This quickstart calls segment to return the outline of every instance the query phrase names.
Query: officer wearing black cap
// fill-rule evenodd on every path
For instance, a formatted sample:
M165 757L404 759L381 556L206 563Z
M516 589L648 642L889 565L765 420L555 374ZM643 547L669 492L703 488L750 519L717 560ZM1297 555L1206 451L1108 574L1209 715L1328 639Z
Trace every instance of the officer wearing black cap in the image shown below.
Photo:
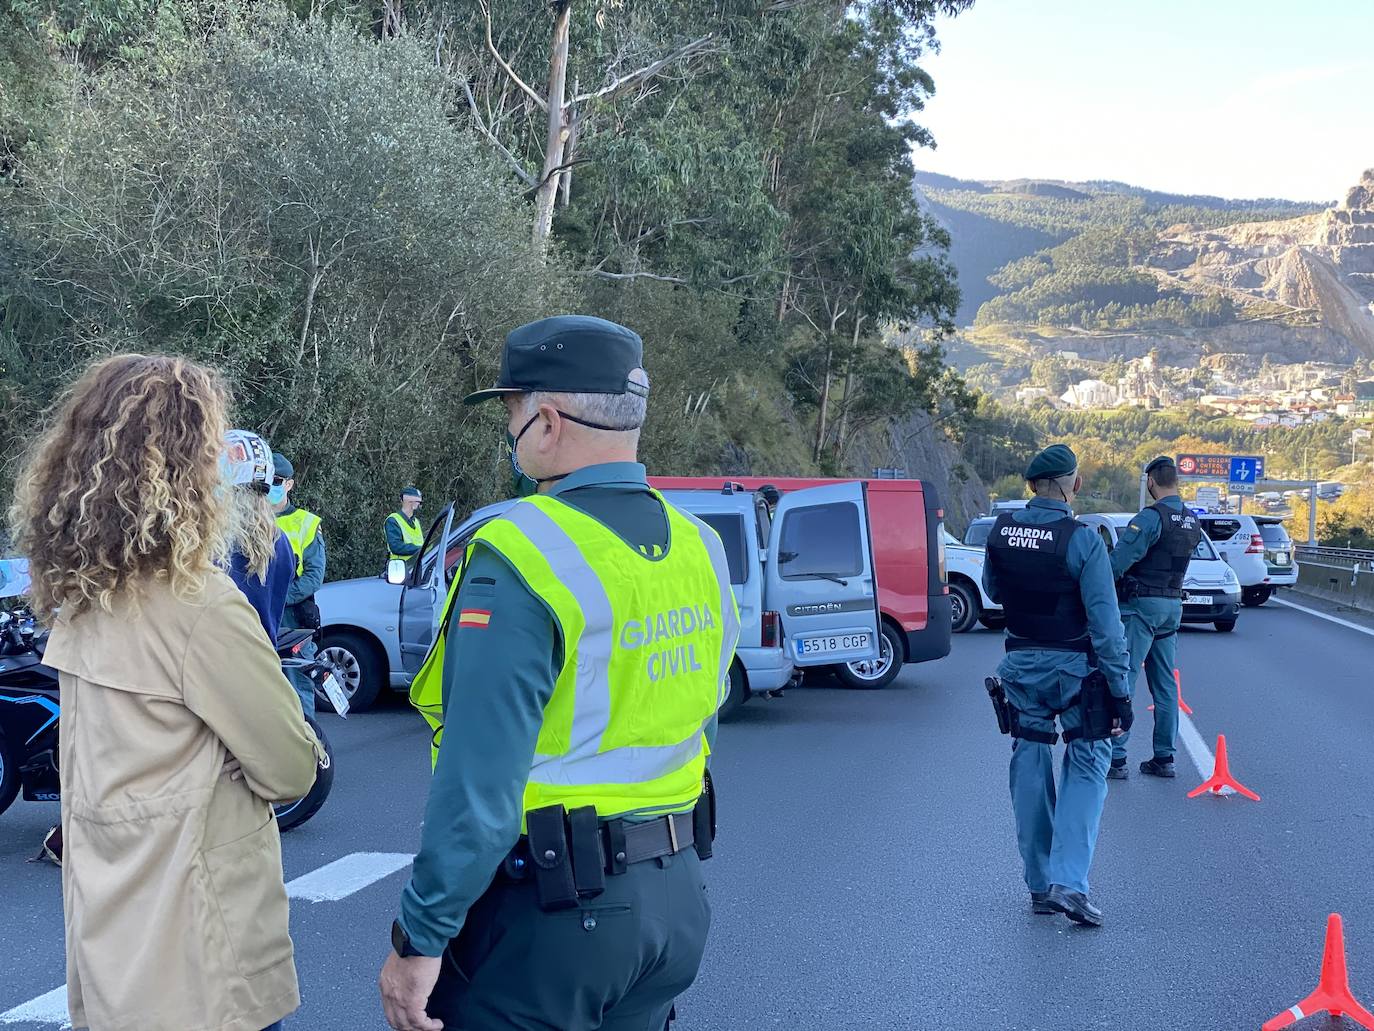
M379 979L386 1018L397 1031L494 1027L659 1031L669 1020L674 998L694 981L710 920L699 861L710 853L713 819L706 766L739 629L724 549L714 531L653 493L635 454L649 396L639 336L622 326L587 316L559 316L521 327L507 337L496 387L469 396L468 403L499 397L506 407L508 451L517 503L477 531L445 608L437 640L414 682L410 697L434 730L435 767L419 849L392 933L393 951Z
M1076 456L1065 444L1048 446L1029 465L1024 476L1035 495L1022 510L999 516L988 538L983 586L990 598L1002 605L1007 623L1006 653L995 679L988 682L1003 732L1013 734L1010 784L1017 836L1033 913L1062 913L1079 924L1100 925L1104 916L1090 900L1088 878L1106 793L1106 777L1111 751L1108 738L1131 724L1127 655L1107 552L1099 536L1074 519L1070 505L1081 484ZM1051 747L1057 740L1056 719L1067 743L1057 792Z
M1143 663L1154 704L1153 756L1140 764L1141 773L1173 779L1178 719L1178 692L1175 680L1177 633L1182 619L1182 587L1189 564L1201 537L1200 523L1178 495L1178 471L1172 458L1158 457L1146 466L1147 488L1154 503L1137 514L1122 533L1110 560L1117 583L1130 658L1132 683ZM1127 753L1128 734L1114 739L1110 779L1128 778Z

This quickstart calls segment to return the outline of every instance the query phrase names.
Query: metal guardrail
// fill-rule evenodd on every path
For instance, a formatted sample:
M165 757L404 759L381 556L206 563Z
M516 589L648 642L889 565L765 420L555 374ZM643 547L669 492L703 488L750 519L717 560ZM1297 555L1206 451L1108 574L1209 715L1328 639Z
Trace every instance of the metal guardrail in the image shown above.
M1374 570L1374 550L1302 545L1298 545L1294 550L1299 561L1306 560L1316 561L1325 560L1352 567L1365 566Z

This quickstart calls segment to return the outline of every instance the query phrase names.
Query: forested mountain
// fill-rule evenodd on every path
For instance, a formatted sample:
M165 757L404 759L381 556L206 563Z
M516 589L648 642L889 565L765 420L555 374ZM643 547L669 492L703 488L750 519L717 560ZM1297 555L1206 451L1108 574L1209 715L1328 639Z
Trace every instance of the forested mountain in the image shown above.
M1210 325L1229 319L1229 310L1215 301L1197 304L1179 291L1161 287L1156 277L1137 269L1166 228L1182 223L1212 228L1240 223L1284 219L1318 212L1328 205L1271 199L1241 200L1169 194L1113 182L1074 183L1042 180L972 181L918 171L916 179L918 194L953 238L950 257L958 272L961 296L956 322L1022 322L1102 328L1139 328Z
M949 238L911 194L912 152L930 140L914 119L934 85L921 67L936 13L957 14L972 0L420 0L307 4L297 0L75 0L0 5L0 446L7 458L1 489L39 415L87 359L114 349L177 350L225 369L236 389L237 419L294 456L303 503L325 514L333 575L376 568L382 517L402 483L469 508L506 489L498 413L463 409L454 399L491 380L502 337L514 325L558 311L586 310L624 321L643 333L654 395L643 450L654 469L682 473L844 471L881 458L893 424L925 412L932 437L959 433L971 402L929 336L892 331L951 327L959 296L943 252Z

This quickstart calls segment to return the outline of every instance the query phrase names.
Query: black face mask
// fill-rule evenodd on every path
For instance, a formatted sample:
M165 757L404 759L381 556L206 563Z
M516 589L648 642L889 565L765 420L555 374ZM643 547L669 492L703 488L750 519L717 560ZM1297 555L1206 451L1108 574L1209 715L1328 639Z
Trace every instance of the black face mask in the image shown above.
M512 491L518 497L525 497L536 493L540 485L565 479L568 473L542 478L531 478L522 468L518 459L517 450L519 441L539 417L537 412L526 421L517 434L512 435L507 431L508 457L512 473ZM628 432L636 427L611 427L572 416L561 410L555 409L561 418L588 428L610 432Z

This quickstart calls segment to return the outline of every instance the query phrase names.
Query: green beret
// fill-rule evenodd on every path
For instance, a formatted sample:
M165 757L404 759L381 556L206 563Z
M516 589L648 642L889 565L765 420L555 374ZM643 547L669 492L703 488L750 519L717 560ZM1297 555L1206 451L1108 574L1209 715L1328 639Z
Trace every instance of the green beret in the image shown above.
M1150 462L1145 468L1145 473L1150 476L1157 470L1164 468L1177 468L1173 458L1166 456L1160 456Z
M1078 469L1078 461L1076 455L1066 444L1054 444L1047 447L1032 459L1025 472L1025 480L1030 481L1056 478L1072 474Z

